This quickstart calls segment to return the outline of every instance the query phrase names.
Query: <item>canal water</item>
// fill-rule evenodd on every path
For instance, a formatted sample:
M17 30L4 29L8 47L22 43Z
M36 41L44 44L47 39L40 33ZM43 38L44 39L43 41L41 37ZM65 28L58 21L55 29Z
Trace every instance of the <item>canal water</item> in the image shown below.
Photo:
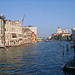
M42 41L44 42L40 42L33 44L27 44L23 46L17 47L11 47L4 49L0 48L0 75L65 75L63 71L63 68L66 63L71 59L73 58L75 54L73 48L70 47L71 46L71 42L63 41L47 41L49 42ZM69 50L66 50L66 46L67 44L69 45ZM63 51L64 49L64 53L63 55Z

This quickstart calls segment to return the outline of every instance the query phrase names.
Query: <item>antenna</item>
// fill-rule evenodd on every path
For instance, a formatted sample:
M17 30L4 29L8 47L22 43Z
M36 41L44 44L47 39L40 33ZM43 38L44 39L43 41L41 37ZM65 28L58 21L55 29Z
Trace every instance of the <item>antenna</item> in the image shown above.
M22 19L22 26L24 26L24 21L25 13Z

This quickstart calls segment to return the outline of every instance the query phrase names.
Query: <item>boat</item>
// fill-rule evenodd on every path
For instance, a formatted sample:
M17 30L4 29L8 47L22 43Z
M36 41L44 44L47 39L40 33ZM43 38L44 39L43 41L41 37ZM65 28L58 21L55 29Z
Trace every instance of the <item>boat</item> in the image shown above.
M48 40L45 41L48 42Z
M73 60L72 58L64 67L63 70L65 73L68 72L74 73L74 75L75 75L75 56Z

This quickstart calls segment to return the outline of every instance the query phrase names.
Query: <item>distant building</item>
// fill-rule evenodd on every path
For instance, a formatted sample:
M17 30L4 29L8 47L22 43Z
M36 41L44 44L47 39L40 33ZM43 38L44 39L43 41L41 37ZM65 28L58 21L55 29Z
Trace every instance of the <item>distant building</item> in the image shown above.
M32 32L29 28L23 27L23 31L22 29L23 35L23 43L22 44L29 43L33 43L37 40L36 39L35 37L36 37L34 33L35 32Z
M58 40L59 39L59 35L61 34L54 33L54 35L53 33L51 39Z
M23 44L27 43L31 43L32 41L32 31L30 29L23 27Z
M59 37L60 37L60 40L71 40L71 36L70 38L71 34L69 33L61 33Z
M75 27L72 27L72 40L75 41Z
M64 29L63 32L64 33L68 33L68 29Z
M62 32L61 28L58 26L58 30L57 28L56 33L52 34L52 39L58 40L59 38L60 40L59 36Z
M60 27L58 27L58 30L57 28L56 33L52 34L52 39L59 40L70 40L71 38L70 39L71 34L67 32L69 31L66 29L63 30L63 33Z
M60 39L63 40L71 40L70 36L72 35L69 33L68 34L68 29L64 29L62 33L60 35Z
M57 35L58 34L62 33L62 31L60 27L58 25L58 29L56 31Z
M36 42L36 34L35 36L34 32L32 32L32 43Z
M29 25L25 27L28 28L33 32L34 32L34 33L36 37L37 40L38 35L38 31L37 27L34 27L30 25Z

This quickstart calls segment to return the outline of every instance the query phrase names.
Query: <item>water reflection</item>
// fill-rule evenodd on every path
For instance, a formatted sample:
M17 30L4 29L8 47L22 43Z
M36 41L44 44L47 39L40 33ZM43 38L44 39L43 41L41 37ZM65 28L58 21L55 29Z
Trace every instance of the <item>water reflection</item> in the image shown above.
M73 50L69 50L68 55L66 52L66 44L69 44L69 42L61 41L51 41L53 42L47 41L49 42L41 42L34 44L27 44L23 46L17 47L11 47L4 49L0 49L0 74L13 74L17 75L15 74L24 75L64 75L63 68L64 66L69 60L70 59L73 57ZM64 46L64 56L62 55L63 49Z

